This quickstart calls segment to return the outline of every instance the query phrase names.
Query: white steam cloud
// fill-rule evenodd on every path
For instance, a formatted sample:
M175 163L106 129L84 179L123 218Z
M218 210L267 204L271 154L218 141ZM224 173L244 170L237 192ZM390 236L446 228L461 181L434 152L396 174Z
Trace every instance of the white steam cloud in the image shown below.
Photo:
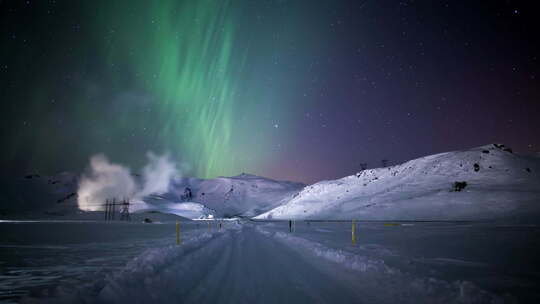
M103 210L103 205L106 199L116 198L117 200L121 200L125 198L137 201L142 199L146 196L153 194L161 194L167 192L171 180L179 175L175 164L170 159L168 154L159 156L151 152L147 153L148 163L142 170L142 183L140 184L133 178L130 168L117 164L113 164L102 154L92 156L90 160L90 166L87 174L82 175L79 185L78 192L78 207L83 210L92 211Z
M171 179L177 177L178 173L175 164L171 162L168 155L158 156L151 152L150 151L147 155L149 162L143 169L143 179L144 183L137 195L137 197L143 197L152 194L159 194L167 192Z

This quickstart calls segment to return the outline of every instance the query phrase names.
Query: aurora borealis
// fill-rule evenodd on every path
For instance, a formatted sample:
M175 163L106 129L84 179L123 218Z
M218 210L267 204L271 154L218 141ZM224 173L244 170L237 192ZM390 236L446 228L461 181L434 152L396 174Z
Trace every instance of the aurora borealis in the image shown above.
M61 83L70 85L73 91L66 94L65 87L42 88L33 96L25 96L33 105L53 108L58 99L65 98L61 109L54 110L69 112L69 117L62 117L54 121L41 120L39 110L30 110L28 120L53 129L63 128L65 124L72 125L85 135L69 134L72 138L47 138L50 153L61 153L66 144L76 142L88 153L104 151L128 162L142 162L146 150L169 151L195 176L214 177L220 175L233 175L257 166L272 148L272 134L250 127L262 118L268 121L266 130L274 131L279 117L274 120L271 116L281 110L279 97L252 79L253 73L245 68L247 59L261 68L274 63L266 60L275 49L254 53L248 43L253 37L240 30L239 16L244 9L230 1L132 1L128 8L123 1L96 2L87 2L81 7L71 8L82 14L80 22L85 24L84 35L90 42L74 43L68 50L52 48L54 53L68 51L75 67L69 66ZM59 65L49 67L48 73L57 74ZM38 79L36 86L48 86L47 80ZM14 158L21 147L15 146L11 153ZM24 136L38 137L35 129ZM48 167L48 164L33 164L38 167ZM250 116L251 112L260 112L258 116ZM58 58L55 65L67 59ZM54 155L48 155L48 162L54 159ZM86 158L90 155L80 155L76 158ZM83 26L76 25L77 32Z
M146 1L133 2L126 10L124 2L104 2L99 8L96 20L97 32L104 35L103 58L107 58L107 64L131 75L128 84L133 90L142 91L152 100L152 104L147 110L153 112L156 116L146 114L137 119L138 124L147 126L156 124L160 127L153 130L152 139L166 150L176 151L177 158L187 161L190 171L197 176L206 177L237 174L244 169L256 167L270 148L270 142L265 141L249 127L253 122L249 117L252 111L260 112L259 105L266 103L278 107L281 103L258 94L249 96L252 90L245 88L248 76L245 67L247 59L255 60L257 55L250 52L249 43L242 39L238 20L242 10L230 1L162 1L150 4ZM125 79L125 73L112 73L115 82Z
M245 51L235 46L236 31L233 22L234 18L230 1L163 1L152 3L145 1L133 2L132 13L122 13L119 17L118 12L124 10L125 3L113 2L105 7L98 13L99 29L106 35L104 49L110 66L117 64L134 76L132 85L149 93L154 100L153 111L157 112L160 126L155 135L156 140L171 144L166 148L182 152L182 156L191 161L195 174L205 177L217 176L224 173L231 174L238 171L237 162L233 155L237 155L232 138L235 130L233 109L239 106L236 99L242 97L238 94ZM141 123L146 126L156 122L143 117ZM140 22L141 18L149 22Z
M503 142L524 154L538 151L540 124L532 114L538 111L538 42L524 30L537 24L525 3L518 2L492 3L488 5L423 1L226 1L117 1L0 1L2 12L0 79L2 99L1 136L4 152L0 161L8 174L83 170L92 154L104 153L114 161L137 167L144 163L146 151L169 152L187 175L202 177L228 176L246 172L276 178L308 182L344 176L356 172L361 162L375 168L383 158L394 163L433 153L471 147L493 142Z

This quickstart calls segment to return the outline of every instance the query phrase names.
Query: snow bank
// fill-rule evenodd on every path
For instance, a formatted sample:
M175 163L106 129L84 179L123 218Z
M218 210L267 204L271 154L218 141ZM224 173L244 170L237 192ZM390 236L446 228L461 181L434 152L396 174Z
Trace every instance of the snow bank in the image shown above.
M330 248L319 243L295 236L289 233L267 231L259 225L256 230L269 237L272 237L286 244L303 255L307 253L340 265L348 269L362 273L362 276L358 276L358 281L366 280L366 288L372 288L368 285L373 285L371 293L380 288L379 282L384 282L384 286L393 286L392 290L386 289L382 291L395 299L402 297L408 297L401 299L405 302L412 300L417 303L510 303L514 302L511 296L507 295L503 298L482 289L468 281L460 281L450 282L430 277L418 277L388 266L383 260L376 260L349 252L345 250Z
M168 303L173 299L181 299L195 288L199 283L216 265L209 264L208 260L215 256L220 256L222 253L221 249L231 240L231 233L236 233L239 227L229 226L228 228L212 233L204 233L189 240L183 241L181 246L170 246L163 248L150 249L126 265L124 270L107 279L105 287L101 290L94 302L103 303ZM191 273L190 277L186 277L185 273ZM198 270L193 275L193 268Z
M199 264L210 254L219 252L216 248L229 238L228 232L238 229L233 225L229 225L227 229L188 235L183 237L181 246L175 245L168 245L147 249L116 272L111 273L104 277L99 277L92 283L84 285L74 290L59 286L51 292L51 297L47 298L47 293L42 293L39 298L26 297L22 303L155 303L168 303L167 299L162 297L172 294L176 290L183 290L182 281L173 277L182 278L184 272ZM173 282L178 282L178 286L171 286Z

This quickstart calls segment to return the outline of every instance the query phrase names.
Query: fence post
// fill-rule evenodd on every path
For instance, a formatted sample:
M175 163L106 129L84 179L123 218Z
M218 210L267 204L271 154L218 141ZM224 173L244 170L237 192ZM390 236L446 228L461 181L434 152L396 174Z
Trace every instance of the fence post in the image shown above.
M352 245L356 245L356 224L355 220L352 220L352 235L351 233L352 241Z
M180 223L177 219L176 224L176 243L178 246L181 242L180 235Z
M115 218L115 210L116 202L116 198L113 198L112 207L112 219L114 222Z

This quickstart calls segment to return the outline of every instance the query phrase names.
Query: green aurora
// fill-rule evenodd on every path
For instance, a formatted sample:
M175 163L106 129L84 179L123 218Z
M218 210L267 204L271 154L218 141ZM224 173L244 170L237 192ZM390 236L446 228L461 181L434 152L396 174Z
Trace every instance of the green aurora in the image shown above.
M181 3L173 1L162 1L152 2L142 1L132 5L143 6L134 10L140 14L117 14L125 4L117 2L111 4L114 8L107 7L99 24L106 25L103 29L114 28L114 33L109 36L105 45L108 60L112 63L119 62L130 67L135 75L136 86L150 92L156 99L156 110L161 121L161 127L157 135L161 141L170 141L172 149L180 150L186 159L192 160L193 169L198 176L207 177L238 172L238 163L233 155L234 109L239 88L239 80L245 55L234 48L235 38L235 30L230 1L188 1ZM141 21L140 13L144 13L142 20L150 20L150 24Z
M21 51L19 43L25 43L22 39L10 40L10 47L0 49L0 54L10 60L4 93L11 102L5 106L0 131L4 138L10 138L0 162L5 165L23 164L9 167L18 175L20 171L53 174L63 170L80 172L86 167L91 156L98 153L106 154L112 161L124 164L137 170L146 162L145 154L149 151L160 153L168 152L181 166L185 175L206 178L237 175L243 172L276 177L276 172L294 171L286 155L294 148L298 131L295 120L304 117L306 101L301 101L311 80L306 76L313 58L302 54L312 52L319 39L317 35L305 35L306 21L301 17L304 6L293 7L287 2L259 2L220 0L176 1L108 0L104 1L64 1L52 6L54 12L70 11L67 15L41 15L34 17L37 25L19 35L32 38Z
M237 174L245 170L255 170L268 156L273 135L257 133L252 127L257 120L251 113L262 113L271 114L276 110L264 111L270 106L279 106L275 94L267 92L264 97L256 92L264 91L252 82L249 90L245 86L249 81L249 71L246 67L246 61L257 59L249 55L249 40L240 41L239 19L243 9L230 1L198 1L133 1L128 8L123 1L104 2L99 8L95 20L98 35L103 35L105 41L100 51L110 68L108 72L112 82L121 87L127 76L120 71L129 73L128 85L152 97L152 103L149 109L153 114L140 117L136 122L141 125L159 124L152 137L158 145L172 151L181 159L188 162L193 175L204 177ZM271 119L265 128L271 130L273 125ZM125 117L125 125L131 124L131 118Z

